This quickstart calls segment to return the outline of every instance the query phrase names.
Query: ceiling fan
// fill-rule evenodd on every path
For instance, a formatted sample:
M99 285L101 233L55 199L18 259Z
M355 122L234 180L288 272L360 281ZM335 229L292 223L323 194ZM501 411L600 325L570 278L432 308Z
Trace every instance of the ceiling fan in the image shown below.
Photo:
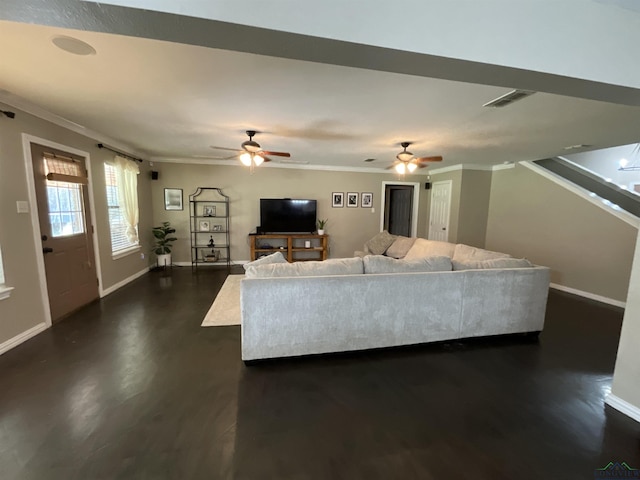
M259 132L252 130L247 130L246 133L249 137L249 140L243 142L240 149L215 146L211 146L211 148L219 150L227 150L237 152L233 156L219 158L222 159L231 159L240 153L239 158L243 165L248 166L253 170L253 168L271 160L268 156L291 157L290 153L270 151L263 150L259 144L252 139Z
M396 155L396 161L386 169L394 168L398 173L403 174L407 172L412 173L418 168L425 168L429 162L439 162L443 160L442 156L420 157L415 157L412 152L407 151L407 147L411 146L411 142L400 142L404 150Z

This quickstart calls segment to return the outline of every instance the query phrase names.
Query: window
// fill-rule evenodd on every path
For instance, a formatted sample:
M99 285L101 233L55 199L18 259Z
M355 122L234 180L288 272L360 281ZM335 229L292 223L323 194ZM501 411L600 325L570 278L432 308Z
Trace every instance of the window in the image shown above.
M131 230L125 218L125 210L118 191L118 182L119 180L118 169L115 165L105 164L105 176L107 199L109 224L111 237L112 253L120 253L131 248L139 245L137 234L137 222L133 229L136 235L131 235Z

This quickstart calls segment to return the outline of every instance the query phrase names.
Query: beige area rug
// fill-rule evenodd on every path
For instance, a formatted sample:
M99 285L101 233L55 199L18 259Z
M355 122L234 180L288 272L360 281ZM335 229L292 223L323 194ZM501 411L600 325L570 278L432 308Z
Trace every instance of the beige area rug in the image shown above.
M236 275L229 275L220 290L204 319L201 325L203 327L218 326L241 325L240 298L240 282L245 276L238 274Z

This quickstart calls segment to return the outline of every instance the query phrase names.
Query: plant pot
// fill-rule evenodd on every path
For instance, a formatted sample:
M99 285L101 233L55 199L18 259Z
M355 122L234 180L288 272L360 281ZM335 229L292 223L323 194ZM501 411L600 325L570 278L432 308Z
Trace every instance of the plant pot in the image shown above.
M319 229L318 231L318 235L323 235L325 234L325 230L323 229Z
M157 255L157 265L158 267L162 267L171 266L172 264L172 258L170 253L168 254L163 254Z

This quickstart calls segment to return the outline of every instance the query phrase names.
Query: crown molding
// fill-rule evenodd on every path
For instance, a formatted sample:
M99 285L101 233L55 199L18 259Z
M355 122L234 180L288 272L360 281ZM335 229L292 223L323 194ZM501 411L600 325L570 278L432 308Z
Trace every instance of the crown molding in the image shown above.
M257 169L270 168L289 169L344 172L363 173L383 175L398 175L386 169L378 168L356 167L347 167L328 165L320 165L298 164L291 163L287 164L274 162L269 162L256 167ZM173 157L152 157L148 160L152 162L167 163L194 164L238 167L246 169L246 167L237 161L233 160L221 160L194 158ZM416 173L406 174L405 179L417 176L426 176L430 174L428 171Z
M76 133L95 140L99 143L103 143L129 154L146 160L148 155L135 149L128 145L108 136L95 131L42 108L23 98L5 91L0 91L0 102L17 109L23 112L34 116Z

